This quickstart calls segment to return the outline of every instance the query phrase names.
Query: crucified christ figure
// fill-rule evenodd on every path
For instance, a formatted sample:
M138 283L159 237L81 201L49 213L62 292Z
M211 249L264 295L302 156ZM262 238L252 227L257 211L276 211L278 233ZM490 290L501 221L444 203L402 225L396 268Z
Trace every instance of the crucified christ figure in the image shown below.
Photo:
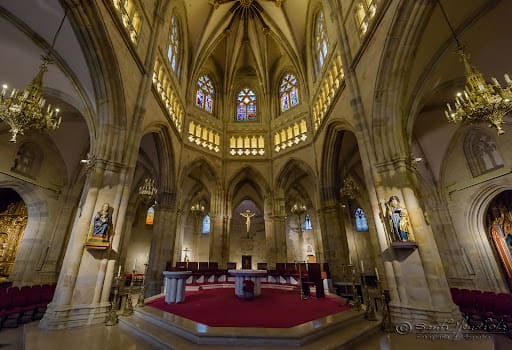
M250 231L251 218L256 215L254 214L256 213L252 213L250 209L246 209L245 212L241 212L240 215L246 218L247 235Z

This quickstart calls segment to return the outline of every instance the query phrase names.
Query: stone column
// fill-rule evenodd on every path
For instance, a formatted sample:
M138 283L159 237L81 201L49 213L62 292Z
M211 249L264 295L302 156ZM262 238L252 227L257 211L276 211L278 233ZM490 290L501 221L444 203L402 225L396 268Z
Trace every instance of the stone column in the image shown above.
M286 231L284 198L268 198L272 212L268 213L265 213L265 228L267 252L267 262L269 267L274 267L277 262L287 262L287 248Z
M113 226L110 231L112 239L112 249L117 250L120 232L123 223L124 213L120 214L120 208L127 198L123 196L126 178L126 169L121 165L105 161L97 160L88 177L84 191L86 197L83 206L78 209L66 251L53 300L49 305L46 313L40 324L44 328L64 328L87 325L104 322L105 316L110 304L107 298L101 298L102 291L105 295L109 294L112 277L104 278L109 275L108 260L113 253L109 250L103 251L85 250L85 243L94 216L104 203L108 203L114 209L113 216Z
M348 254L349 254L347 238L345 228L340 222L341 216L338 206L335 200L330 200L323 204L319 217L322 224L321 229L324 256L326 263L328 261L332 279L341 280L343 277L343 271L342 266L348 265Z
M385 259L386 277L392 293L391 312L394 321L437 321L460 317L459 311L452 301L444 269L431 226L426 222L417 192L414 173L405 160L396 160L389 163L379 165L378 170L381 176L381 184L376 187L380 202L381 219L384 223L386 237L380 237L379 242ZM399 196L400 204L406 208L409 216L412 236L418 247L417 249L399 249L391 247L390 243L393 240L384 210L384 203L393 195Z
M168 261L172 266L175 262L173 260L176 235L178 214L176 206L176 197L174 193L166 192L158 193L157 200L157 206L155 214L154 226L150 252L149 263L146 282L146 297L152 296L162 292L163 276L163 272Z
M223 243L225 242L224 235L225 234L224 229L224 203L225 199L222 191L216 191L212 193L210 209L211 226L209 244L209 262L218 262L219 267L223 267L228 262L225 261L223 252L225 248Z

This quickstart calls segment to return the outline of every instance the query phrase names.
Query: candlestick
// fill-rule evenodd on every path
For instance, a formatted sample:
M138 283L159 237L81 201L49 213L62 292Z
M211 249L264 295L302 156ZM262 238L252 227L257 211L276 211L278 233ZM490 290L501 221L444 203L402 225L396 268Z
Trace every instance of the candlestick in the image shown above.
M118 272L117 276L120 277L121 271L121 267L119 264Z
M376 266L375 268L375 272L377 280L378 282L380 280L378 270Z
M364 264L362 259L360 262L361 272L364 273Z
M136 266L137 260L136 258L133 265L133 271L137 270L136 269Z
M352 262L350 254L349 255L349 265L352 265Z

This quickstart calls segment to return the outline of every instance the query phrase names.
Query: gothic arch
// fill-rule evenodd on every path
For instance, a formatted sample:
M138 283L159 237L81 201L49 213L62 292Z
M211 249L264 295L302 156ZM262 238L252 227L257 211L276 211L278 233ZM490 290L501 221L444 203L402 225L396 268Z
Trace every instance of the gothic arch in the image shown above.
M465 213L465 220L468 226L468 233L474 237L473 241L478 245L477 249L484 270L482 273L486 275L488 283L492 284L492 288L496 290L500 290L504 292L508 290L507 284L502 275L496 259L494 255L491 243L487 236L486 219L487 212L492 201L503 192L508 190L512 190L511 186L504 184L489 183L472 196L471 201Z
M247 166L234 175L227 184L227 211L229 214L238 203L233 202L237 196L237 190L246 183L253 188L254 192L258 194L259 198L254 198L255 202L261 205L262 209L265 205L265 201L270 193L270 188L262 174L253 168L254 167Z
M81 44L91 71L91 75L97 77L93 82L95 93L98 101L109 101L109 103L102 103L98 104L97 118L90 129L92 135L90 149L98 159L107 159L120 162L125 161L124 157L130 156L117 151L115 145L125 145L127 123L124 91L121 74L116 54L110 38L100 10L94 2L89 2L82 4L84 6L75 6L71 0L65 0L66 4L69 8L70 23Z
M331 123L326 129L326 134L322 150L322 155L320 169L319 173L321 174L319 179L320 193L321 200L326 201L335 201L339 196L339 192L341 184L339 180L341 175L339 172L341 164L340 163L340 154L345 136L349 133L355 136L346 123ZM357 145L357 138L356 140L356 147Z
M404 103L403 98L410 66L413 61L415 50L411 49L419 39L429 19L435 3L421 1L405 2L400 3L393 17L391 28L386 36L384 48L380 60L374 91L374 99L373 110L370 117L371 123L371 133L374 145L373 149L378 163L407 154L409 146L404 142L409 138L405 136L404 119L404 113L401 107Z

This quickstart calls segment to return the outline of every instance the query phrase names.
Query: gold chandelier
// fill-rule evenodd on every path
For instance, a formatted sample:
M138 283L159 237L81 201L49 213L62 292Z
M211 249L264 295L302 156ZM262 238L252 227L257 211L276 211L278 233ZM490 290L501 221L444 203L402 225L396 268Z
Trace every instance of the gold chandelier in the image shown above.
M443 15L451 31L457 46L457 50L465 67L466 79L466 84L463 92L457 92L454 105L447 103L447 109L444 111L448 121L457 123L462 122L469 122L473 123L484 122L488 123L490 127L495 127L499 135L504 133L502 126L504 117L512 111L512 81L509 76L505 74L506 87L502 87L495 77L491 77L492 83L487 83L481 73L470 63L468 55L465 53L464 48L459 41L454 30L440 1L441 0L437 0Z
M150 178L146 178L143 184L139 187L138 192L139 196L144 200L149 202L157 193L157 188L155 187L154 180Z
M11 137L10 142L16 142L18 134L24 134L25 131L30 129L39 130L49 129L54 130L60 126L61 121L61 117L58 117L59 109L53 109L51 105L46 103L42 93L43 89L42 87L43 77L49 63L52 63L50 56L55 44L56 39L61 29L66 17L65 13L53 39L51 47L46 55L42 57L43 62L40 66L37 74L22 92L14 88L9 94L7 85L3 83L0 95L0 120L4 121L10 128Z

